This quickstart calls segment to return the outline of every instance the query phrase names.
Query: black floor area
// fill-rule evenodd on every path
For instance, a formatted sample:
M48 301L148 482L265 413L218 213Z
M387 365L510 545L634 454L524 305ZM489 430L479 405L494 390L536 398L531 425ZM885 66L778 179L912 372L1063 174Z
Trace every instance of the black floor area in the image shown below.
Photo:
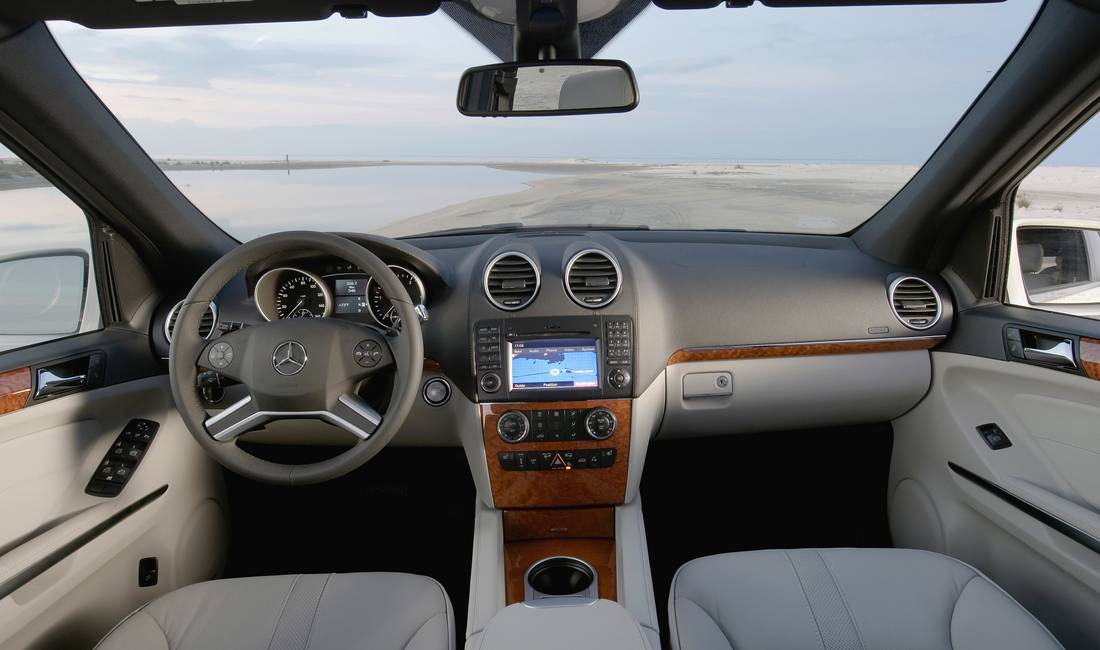
M319 572L397 571L431 576L444 585L455 609L458 647L463 645L471 561L475 490L462 449L390 448L384 450L364 466L346 477L319 485L289 488L266 485L226 473L231 513L231 537L226 577ZM282 455L300 463L316 452L308 448L282 448Z
M652 443L640 488L663 644L668 648L667 606L670 583L675 571L690 559L719 553L774 548L837 547L892 547L886 515L886 495L893 431L885 425L796 432L742 435Z

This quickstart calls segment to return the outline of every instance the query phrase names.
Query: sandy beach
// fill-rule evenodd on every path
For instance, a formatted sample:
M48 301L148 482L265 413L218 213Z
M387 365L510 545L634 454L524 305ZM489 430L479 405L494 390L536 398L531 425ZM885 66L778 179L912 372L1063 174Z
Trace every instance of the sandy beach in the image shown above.
M828 233L845 232L858 225L889 199L916 170L910 166L820 165L805 164L676 164L631 166L623 169L587 169L580 165L572 175L552 177L531 182L527 190L511 194L477 199L397 222L380 230L381 234L397 236L435 230L505 222L519 222L529 225L593 224L643 225L655 228L706 228Z
M418 214L411 212L370 229L387 236L404 236L439 230L516 222L531 225L597 224L678 229L701 228L832 234L848 232L870 217L903 186L917 169L909 165L750 163L655 164L643 163L611 163L582 160L493 162L487 161L398 161L390 160L308 161L294 160L246 161L165 159L156 161L167 172L208 172L222 170L294 171L371 167L478 167L536 175L518 189L458 202ZM1030 216L1100 219L1100 167L1041 167L1026 179L1018 195L1017 210ZM0 190L47 186L40 176L18 160L0 160ZM351 214L356 208L353 196L345 208ZM318 205L336 197L314 196ZM424 170L425 182L431 183L432 171Z

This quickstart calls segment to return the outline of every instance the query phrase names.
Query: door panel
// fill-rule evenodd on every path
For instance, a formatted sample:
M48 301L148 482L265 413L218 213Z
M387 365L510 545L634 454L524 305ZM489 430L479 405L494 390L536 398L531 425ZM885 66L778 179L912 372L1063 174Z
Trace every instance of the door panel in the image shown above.
M169 590L215 576L223 565L227 524L221 473L184 427L172 405L167 377L159 375L59 397L0 416L0 648L91 647L108 629L134 609ZM158 431L120 493L108 498L89 495L84 490L128 422L135 417L159 422ZM159 576L156 586L138 587L138 561L147 557L157 557Z
M925 548L958 557L990 575L1046 624L1067 647L1097 647L1100 643L1100 556L1087 542L1100 534L1100 382L1079 374L1023 362L974 354L933 351L933 386L924 401L896 422L889 506L892 533L897 546ZM994 450L977 431L979 426L996 423L1012 445ZM1002 328L988 328L998 337Z

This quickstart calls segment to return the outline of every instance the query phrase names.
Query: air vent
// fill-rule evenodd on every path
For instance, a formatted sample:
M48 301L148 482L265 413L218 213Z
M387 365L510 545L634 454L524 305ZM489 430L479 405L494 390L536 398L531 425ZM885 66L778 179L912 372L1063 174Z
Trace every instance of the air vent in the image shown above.
M579 305L589 308L599 308L612 302L618 294L621 286L621 274L618 265L606 252L590 249L578 253L572 257L566 266L565 277L566 290L573 301Z
M942 312L942 306L940 298L932 286L924 280L911 276L907 276L898 279L891 283L889 290L889 295L894 313L901 322L911 329L922 330L930 328L938 322Z
M484 288L487 298L498 308L511 311L522 309L533 301L540 287L540 278L538 270L532 259L520 253L508 252L497 256L487 265L484 280Z
M212 301L204 314L200 322L199 331L200 336L204 339L208 339L213 332L217 324L217 307ZM171 342L174 329L183 301L179 301L171 310L164 324L164 331L166 339Z

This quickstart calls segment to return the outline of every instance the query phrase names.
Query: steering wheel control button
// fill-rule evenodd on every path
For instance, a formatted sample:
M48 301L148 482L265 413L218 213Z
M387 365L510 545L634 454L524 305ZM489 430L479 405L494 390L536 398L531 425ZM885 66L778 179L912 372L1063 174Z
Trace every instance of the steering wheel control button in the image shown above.
M617 424L617 420L612 412L605 408L597 408L590 411L585 418L584 423L585 429L587 433L592 439L599 440L605 440L613 435Z
M497 423L497 427L498 435L506 442L514 444L520 442L526 438L530 430L530 423L526 415L519 411L508 411L501 416Z
M448 382L440 378L431 378L425 384L423 390L423 399L430 405L434 407L438 407L446 404L451 395L451 388Z
M629 386L631 380L631 376L629 372L622 368L616 368L609 373L608 377L608 381L611 386L618 389L625 388Z
M209 349L207 357L212 368L217 369L224 369L232 364L234 356L234 351L231 345L226 342L217 342Z
M495 373L487 373L481 378L480 385L481 389L487 393L494 393L498 391L502 384L500 376Z
M363 340L355 348L353 353L356 363L365 368L371 368L379 364L382 358L382 350L380 345L376 342L372 340Z
M300 342L291 340L283 342L276 346L272 356L272 365L277 373L284 376L294 376L303 370L308 360L306 349Z

